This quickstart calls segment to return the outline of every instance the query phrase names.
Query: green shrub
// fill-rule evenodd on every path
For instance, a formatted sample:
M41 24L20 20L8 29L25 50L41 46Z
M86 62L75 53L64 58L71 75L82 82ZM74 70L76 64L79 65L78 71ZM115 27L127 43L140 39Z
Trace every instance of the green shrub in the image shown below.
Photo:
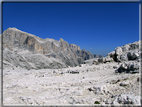
M95 101L94 105L95 104L100 104L100 102L99 101Z

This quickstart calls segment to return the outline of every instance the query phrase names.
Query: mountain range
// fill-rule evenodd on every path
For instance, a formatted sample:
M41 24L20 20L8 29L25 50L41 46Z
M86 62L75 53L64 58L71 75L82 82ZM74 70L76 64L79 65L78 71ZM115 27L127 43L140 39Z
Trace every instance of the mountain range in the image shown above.
M27 66L25 67L29 69L34 68L59 68L71 66L71 67L80 65L81 64L86 60L91 59L95 57L101 57L103 56L93 55L91 52L87 51L84 49L81 50L79 46L74 44L70 44L66 41L61 38L60 39L59 41L52 39L49 38L43 39L34 35L27 33L17 29L18 28L9 28L3 32L3 38L4 60L13 64L16 66ZM24 64L20 65L22 61L22 63ZM13 58L14 60L14 61L12 60ZM20 64L19 62L20 60Z

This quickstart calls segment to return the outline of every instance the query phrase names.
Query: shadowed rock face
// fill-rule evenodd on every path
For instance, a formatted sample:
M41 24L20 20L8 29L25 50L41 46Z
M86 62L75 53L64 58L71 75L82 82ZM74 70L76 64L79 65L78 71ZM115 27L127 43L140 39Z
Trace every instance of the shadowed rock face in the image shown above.
M59 40L59 41L52 39L46 38L48 39L43 39L36 36L19 30L15 28L8 28L3 34L3 47L6 48L6 47L12 51L20 52L22 50L27 50L33 53L34 54L39 53L44 55L48 58L53 57L51 58L56 58L62 60L68 66L74 66L78 65L84 61L85 60L89 59L94 58L93 54L85 50L81 50L80 47L74 44L70 44L62 39Z

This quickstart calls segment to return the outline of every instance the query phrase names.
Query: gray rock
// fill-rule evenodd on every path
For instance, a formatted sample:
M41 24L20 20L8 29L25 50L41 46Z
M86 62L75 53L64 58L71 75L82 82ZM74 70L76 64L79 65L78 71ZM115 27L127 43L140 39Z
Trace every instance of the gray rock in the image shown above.
M99 58L99 56L95 54L94 53L94 58Z
M102 55L98 55L94 54L94 58L102 58L103 56Z
M139 42L135 42L130 44L130 49L128 50L132 50L139 49Z
M127 54L122 54L120 57L118 57L118 59L119 61L128 61L128 55ZM119 59L119 58L121 58Z
M98 62L101 63L105 62L105 58L100 58L99 57Z
M75 70L76 71L70 71L71 74L79 74L79 71Z
M139 105L140 103L140 97L139 96L125 95L118 95L114 101L111 103L114 105L120 105L118 104L125 105Z
M107 57L99 58L98 61L99 63L103 63L110 62L114 61L113 58L109 57L111 56L105 56Z
M138 52L134 51L130 51L132 52L128 52L127 55L129 60L135 60L139 58L139 52L137 51Z
M123 52L121 47L117 47L115 50L116 55L121 55Z
M85 49L81 50L80 47L74 44L70 44L70 45L65 41L61 38L59 41L52 39L47 38L45 39L40 38L36 36L19 30L15 28L8 28L8 29L4 31L3 36L3 46L4 48L8 48L9 50L17 52L17 53L21 51L22 50L27 50L33 53L34 54L40 53L40 54L44 55L48 58L55 58L61 60L67 65L65 66L76 66L82 63L84 62L82 61L89 59L94 58L93 54L88 51L84 50Z
M121 47L123 52L125 52L129 51L130 47L130 46L131 45L127 44Z
M100 58L95 58L88 60L84 61L84 64L92 65L93 64L98 65L99 63L103 63L110 62L114 61L113 58L109 57L111 56L108 56Z
M3 51L4 55L3 53L4 67L12 66L24 68L29 70L30 69L38 69L53 68L62 68L66 67L65 63L64 63L61 61L54 58L46 58L44 55L40 54L32 54L28 52L27 54L16 54L15 52L8 50L10 49L5 48Z
M118 47L115 49L116 50L109 53L108 54L107 56L111 56L109 57L113 58L114 61L120 62L132 60L139 60L140 59L139 55L140 57L140 51L139 47L140 41L138 41L136 42L127 44L120 47Z
M110 62L114 61L113 58L112 58L109 56L105 57L103 58L105 58L105 62Z
M130 84L128 82L124 82L124 81L120 83L120 86L128 86Z
M94 64L98 62L98 58L94 58L92 59L86 60L82 63L90 65Z
M6 64L11 63L13 65L17 67L19 66L23 68L30 69L35 68L29 64L27 60L24 59L21 55L17 54L16 54L13 52L7 49L6 48L3 52L3 60L5 60L6 61L4 65L5 68ZM7 63L7 62L8 62L9 63Z
M102 91L101 88L102 87L95 87L95 85L93 88L93 92L96 94L102 94L102 92L100 91Z
M115 69L119 68L117 66L113 66L114 70Z
M134 60L138 60L139 58L139 51L138 50L136 51L131 51L125 52L120 55L117 55L117 61L123 62L124 61Z
M115 71L119 73L125 72L128 73L138 73L140 68L140 64L137 62L124 62L124 63L120 65L120 67Z
M115 55L115 51L113 51L109 53L106 55L112 57Z

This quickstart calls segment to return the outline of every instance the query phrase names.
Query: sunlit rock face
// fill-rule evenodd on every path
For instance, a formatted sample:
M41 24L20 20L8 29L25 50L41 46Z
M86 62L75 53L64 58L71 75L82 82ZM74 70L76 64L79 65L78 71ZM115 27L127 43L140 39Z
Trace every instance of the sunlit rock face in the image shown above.
M82 61L89 59L94 58L93 54L85 50L86 49L81 50L80 47L74 44L69 44L61 38L60 39L59 41L52 39L48 39L50 38L43 39L31 34L21 31L16 28L8 28L8 29L4 31L3 36L3 47L6 48L7 48L12 51L18 53L27 50L33 54L35 54L39 53L47 57L48 58L55 58L62 61L67 66L76 66L82 63L84 62Z
M127 61L138 60L140 59L140 53L141 55L140 51L141 50L142 50L142 49L141 49L140 49L140 45L141 41L135 41L137 42L127 44L122 46L116 47L115 50L107 54L107 56L111 57L111 59L112 57L114 61L119 62Z
M120 73L124 72L127 73L139 73L141 58L140 59L141 53L140 49L141 50L142 50L141 46L140 48L141 41L135 41L137 42L127 44L122 46L116 47L115 50L109 53L108 53L106 57L98 58L100 57L92 58L94 59L85 60L84 63L87 64L91 65L94 64L99 65L97 64L104 63L115 62L122 63L119 67L115 72Z

